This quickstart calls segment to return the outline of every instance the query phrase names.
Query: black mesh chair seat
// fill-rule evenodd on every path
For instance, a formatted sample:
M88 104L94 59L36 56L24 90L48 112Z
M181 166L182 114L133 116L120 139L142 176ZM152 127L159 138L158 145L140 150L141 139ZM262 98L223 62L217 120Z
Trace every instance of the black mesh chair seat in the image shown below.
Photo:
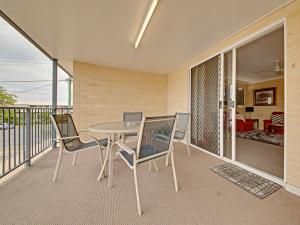
M60 135L63 139L63 142L66 150L72 152L85 149L88 148L92 148L93 146L97 147L97 142L95 141L84 143L80 140L79 135L75 126L72 116L69 114L60 114L56 115L52 115L55 121ZM106 147L108 143L108 139L100 139L98 141L100 145ZM68 139L67 137L77 137Z
M145 158L149 156L150 156L163 152L167 150L168 146L166 144L166 148L156 148L155 146L151 145L147 144L149 145L142 146L139 153L140 158ZM127 151L123 150L120 150L120 153L128 163L132 166L133 166L133 155L130 155ZM134 151L136 151L136 148L133 148ZM160 157L163 155L160 155L156 157ZM152 158L148 160L150 160L154 159ZM143 162L147 161L147 160L143 161ZM167 152L164 153L167 154Z
M95 147L99 146L98 145L96 141L92 141L90 142L83 143L81 142L78 146L78 144L75 146L69 145L67 150L70 151L78 151L87 149ZM100 145L106 147L108 143L108 139L107 138L105 139L99 139L98 141Z
M102 149L108 145L108 139L98 139L86 133L83 133L84 136L88 136L90 138L94 140L90 142L82 142L80 139L72 117L70 114L58 114L56 115L51 115L51 119L57 134L59 143L60 143L59 154L55 169L53 176L53 182L55 182L57 178L61 162L63 152L65 151L74 154L72 165L75 166L78 152L95 148L99 150L100 162L101 166L103 165L102 154Z
M155 162L158 158L165 157L169 155L171 159L173 176L174 180L175 190L178 191L178 186L177 182L175 166L173 150L173 143L175 132L175 127L177 119L177 116L173 115L168 116L145 117L142 121L140 131L138 134L137 146L133 148L123 142L117 141L113 143L113 147L115 145L119 147L117 153L125 162L129 168L133 170L136 192L138 212L141 216L141 209L138 186L137 175L137 166L142 163L149 162L149 169L153 163L156 166ZM112 170L113 166L113 159L111 155L109 161L111 163L109 167L109 174L113 174ZM110 187L112 184L112 177L109 183Z
M127 137L133 137L137 136L137 133L128 133L124 134L125 139Z

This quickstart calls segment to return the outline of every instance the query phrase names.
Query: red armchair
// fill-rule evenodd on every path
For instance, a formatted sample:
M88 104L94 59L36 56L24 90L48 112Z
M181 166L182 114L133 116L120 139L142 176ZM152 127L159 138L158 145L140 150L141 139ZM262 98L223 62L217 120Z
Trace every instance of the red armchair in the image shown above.
M236 117L236 131L239 132L246 132L254 130L254 125L253 127L254 123L253 120L249 119L244 119L242 115L241 114L237 114Z
M270 133L270 130L273 130L275 134L279 134L283 135L284 133L284 112L273 112L271 116L271 119L263 120L264 124L264 130L266 133Z

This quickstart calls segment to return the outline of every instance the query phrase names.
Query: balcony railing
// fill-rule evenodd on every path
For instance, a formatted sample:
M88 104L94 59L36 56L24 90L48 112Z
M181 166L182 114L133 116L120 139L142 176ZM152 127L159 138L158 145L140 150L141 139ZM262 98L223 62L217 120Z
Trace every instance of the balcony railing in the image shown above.
M46 107L0 107L0 178L1 178L13 171L22 165L26 164L26 165L30 166L31 160L39 154L53 146L56 142L53 142L53 128L50 117L52 113L62 114L63 113L71 113L73 108L65 107L60 107L53 109L50 105L49 107L45 106Z

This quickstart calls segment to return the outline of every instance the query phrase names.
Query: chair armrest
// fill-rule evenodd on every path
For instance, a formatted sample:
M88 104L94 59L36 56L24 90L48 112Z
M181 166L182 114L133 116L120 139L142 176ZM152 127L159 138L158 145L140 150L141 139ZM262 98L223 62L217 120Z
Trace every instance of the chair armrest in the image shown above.
M52 140L60 140L58 141L62 140L66 140L70 139L79 138L79 136L70 136L70 137L56 138Z
M82 136L86 136L91 138L97 141L98 139L96 137L89 134L85 133L82 134L82 130L81 133L79 131L81 137Z
M90 131L87 130L83 130L81 131L77 132L79 133L86 133Z
M117 141L117 142L112 143L118 145L121 149L126 151L128 154L133 155L136 153L135 151L126 145L122 143Z

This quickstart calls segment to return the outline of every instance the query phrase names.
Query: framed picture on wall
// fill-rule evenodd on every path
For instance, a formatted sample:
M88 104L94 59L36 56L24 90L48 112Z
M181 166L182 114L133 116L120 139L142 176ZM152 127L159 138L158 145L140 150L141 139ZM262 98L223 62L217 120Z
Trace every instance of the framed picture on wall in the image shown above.
M276 105L276 87L272 87L270 88L256 89L253 91L254 99L254 105L257 106L272 106Z

